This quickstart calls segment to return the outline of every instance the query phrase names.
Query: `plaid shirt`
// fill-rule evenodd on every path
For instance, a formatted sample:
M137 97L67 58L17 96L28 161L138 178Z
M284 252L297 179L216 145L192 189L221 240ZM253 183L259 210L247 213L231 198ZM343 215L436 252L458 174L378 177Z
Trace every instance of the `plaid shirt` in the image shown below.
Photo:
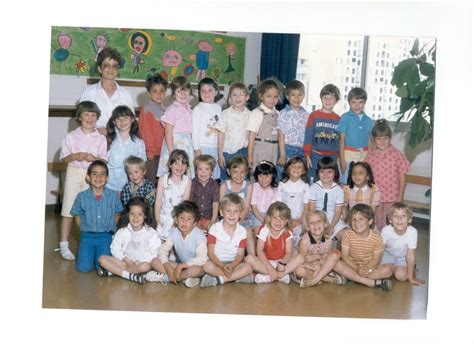
M371 188L367 185L359 189L356 185L352 189L347 185L343 186L344 196L344 202L346 206L350 209L355 205L360 203L368 205L374 207L378 206L380 202L380 193L375 183Z
M150 206L154 207L156 196L156 190L152 182L146 179L145 179L142 186L137 186L131 182L127 182L123 188L120 195L121 200L124 207L129 202L132 197L139 196L144 197L148 201Z

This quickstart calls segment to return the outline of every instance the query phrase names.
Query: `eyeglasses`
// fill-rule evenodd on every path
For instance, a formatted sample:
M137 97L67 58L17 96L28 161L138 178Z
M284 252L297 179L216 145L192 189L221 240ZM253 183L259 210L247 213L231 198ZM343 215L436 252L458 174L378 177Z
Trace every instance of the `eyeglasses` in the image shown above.
M117 70L121 67L117 64L102 64L101 67L103 69L110 69Z

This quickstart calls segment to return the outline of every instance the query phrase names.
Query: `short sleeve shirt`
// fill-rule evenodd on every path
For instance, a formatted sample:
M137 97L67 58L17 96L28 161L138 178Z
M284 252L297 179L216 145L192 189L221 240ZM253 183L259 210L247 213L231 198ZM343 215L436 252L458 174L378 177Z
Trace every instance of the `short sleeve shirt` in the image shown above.
M74 153L85 152L89 153L99 158L106 160L107 158L107 142L105 136L101 134L96 130L91 133L84 133L81 127L79 127L67 134L62 143L60 155L61 160ZM78 161L76 160L69 163L68 166L79 168L87 169L91 163L87 161Z
M408 226L407 231L402 235L397 234L394 229L392 225L388 225L383 227L381 231L382 238L385 246L385 251L389 253L394 257L399 258L406 257L408 249L416 249L417 245L417 231L413 226Z
M207 238L209 244L215 244L214 251L217 258L222 262L230 262L234 260L237 255L240 248L245 248L246 246L247 233L245 228L237 223L237 225L234 232L232 236L230 236L224 231L223 224L223 220L222 220L214 224L213 224L209 230Z
M266 213L269 207L272 203L276 201L276 192L277 192L276 188L268 187L270 188L263 189L257 181L253 185L253 189L251 201L251 205L256 205L260 212Z
M410 171L410 164L406 157L397 149L391 145L385 151L371 150L365 160L371 167L375 182L380 191L382 204L397 201L399 194L399 178L400 176Z
M192 133L192 111L188 103L185 105L175 101L167 108L164 115L162 116L161 121L168 124L173 125L173 133Z
M342 237L341 246L349 248L349 254L355 263L359 265L365 265L369 263L373 258L374 254L379 252L383 252L384 246L382 238L380 234L374 231L370 230L368 237L364 238L358 237L356 233L352 230L345 230Z
M277 127L285 136L285 144L298 147L303 147L305 132L305 130L309 115L307 111L302 107L298 110L293 109L289 104L284 109L280 111L280 115L278 116Z
M272 237L270 230L266 225L258 230L257 238L265 242L264 247L264 252L267 259L272 260L277 260L281 259L285 256L286 252L286 246L287 244L291 245L291 241L292 237L291 231L285 230L279 233L279 237ZM286 242L290 239L290 243Z
M349 111L342 115L340 120L336 129L339 132L345 135L345 145L350 146L357 149L360 149L368 146L368 143L373 124L371 119L364 113L362 115L360 119L358 115L351 111Z
M222 112L220 119L215 128L225 134L223 149L223 152L233 154L242 148L247 146L248 142L247 124L249 120L250 110L244 107L244 111L240 112L235 111L232 106Z
M192 180L191 189L191 194L190 199L197 204L200 211L202 217L206 219L211 219L212 217L213 203L219 202L219 184L215 180L211 179L203 186L197 177Z

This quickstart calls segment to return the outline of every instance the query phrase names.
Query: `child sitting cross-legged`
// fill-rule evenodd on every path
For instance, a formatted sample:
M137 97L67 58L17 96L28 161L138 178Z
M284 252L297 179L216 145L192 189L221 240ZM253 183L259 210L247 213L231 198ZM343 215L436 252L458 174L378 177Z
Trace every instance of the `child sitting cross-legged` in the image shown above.
M203 266L207 260L207 244L205 235L197 226L200 213L197 205L191 201L184 201L173 208L173 215L176 226L171 229L165 243L161 246L158 257L151 262L152 266L155 271L151 271L145 276L147 281L152 282L160 282L164 284L171 282L176 284L181 281L184 281L185 286L192 288L198 286L200 281L200 277L204 274ZM176 261L170 261L169 257L172 250L174 250Z
M277 201L269 206L266 218L266 225L261 227L257 233L257 256L249 255L246 258L246 262L250 264L257 273L255 277L255 283L269 283L277 280L286 284L290 284L290 277L287 265L292 260L292 233L289 228L289 221L291 218L291 213L290 209L285 203ZM288 266L297 266L294 264L290 263Z
M344 231L341 244L341 261L345 263L334 269L345 277L356 282L364 284L370 287L380 288L387 291L392 289L392 282L390 278L392 275L392 271L390 267L386 265L379 265L384 251L384 246L382 238L380 234L373 230L375 214L370 206L365 204L357 204L349 211L349 223L350 229Z
M134 197L127 204L120 220L119 229L115 235L110 247L112 256L104 255L100 256L98 260L100 267L97 272L100 277L110 276L114 274L129 280L140 284L144 283L144 274L151 270L151 266L150 262L157 256L161 241L157 233L154 228L155 224L153 218L150 206L146 200L142 197Z
M212 226L209 231L207 236L208 246L208 255L209 259L204 266L205 275L201 279L200 287L209 287L233 281L247 283L253 283L252 267L243 261L247 238L247 231L239 222L243 209L243 202L242 198L235 194L227 194L221 199L219 208L223 219Z

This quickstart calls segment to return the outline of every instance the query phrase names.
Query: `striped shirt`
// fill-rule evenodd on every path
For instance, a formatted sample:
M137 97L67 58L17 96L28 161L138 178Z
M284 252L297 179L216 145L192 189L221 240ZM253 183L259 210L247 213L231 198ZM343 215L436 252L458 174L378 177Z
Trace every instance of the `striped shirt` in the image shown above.
M344 197L344 202L345 206L348 206L350 210L354 205L359 204L365 204L374 207L378 206L380 202L380 192L375 184L370 187L367 185L361 188L355 186L351 189L348 185L344 185L343 189Z
M379 252L383 252L384 246L382 238L380 234L374 231L370 230L368 237L364 238L359 237L353 230L346 230L343 235L341 245L343 247L349 248L349 255L353 260L354 263L358 265L366 265L372 260L375 253Z
M123 208L117 193L105 187L104 188L99 200L96 197L91 188L81 192L77 196L71 210L71 215L76 216L80 216L80 232L94 232L98 233L107 232L115 232L116 228L115 217L116 214L121 212Z

